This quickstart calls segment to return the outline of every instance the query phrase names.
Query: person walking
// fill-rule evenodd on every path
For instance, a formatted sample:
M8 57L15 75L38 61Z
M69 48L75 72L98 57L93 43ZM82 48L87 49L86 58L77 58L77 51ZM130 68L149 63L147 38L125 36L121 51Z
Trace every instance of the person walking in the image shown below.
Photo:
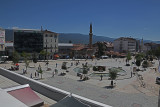
M32 72L30 75L30 78L32 78Z
M57 62L56 64L56 69L57 67Z
M101 77L100 75L101 78L101 82L102 81L103 75L101 73Z
M52 76L53 78L55 74L54 70L52 73Z
M35 71L35 78L37 74Z

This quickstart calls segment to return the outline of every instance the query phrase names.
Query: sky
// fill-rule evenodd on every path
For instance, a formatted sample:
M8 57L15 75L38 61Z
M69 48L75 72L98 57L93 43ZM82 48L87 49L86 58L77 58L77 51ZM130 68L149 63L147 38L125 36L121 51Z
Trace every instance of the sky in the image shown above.
M103 36L115 38L121 37L125 37L142 38L148 40L160 40L160 0L0 0L0 27L5 28L17 28L36 29L40 29L42 25L43 29L50 30L54 32L61 33L74 33L89 34L89 28L91 21L93 26L93 34L99 36Z

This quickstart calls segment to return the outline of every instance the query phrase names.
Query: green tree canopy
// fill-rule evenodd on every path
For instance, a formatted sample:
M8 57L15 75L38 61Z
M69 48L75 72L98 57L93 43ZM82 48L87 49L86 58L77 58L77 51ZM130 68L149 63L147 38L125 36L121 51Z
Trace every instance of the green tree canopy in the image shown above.
M20 56L18 52L14 51L13 53L13 57L12 60L14 64L19 62L19 60Z
M117 72L114 71L110 71L109 74L109 78L110 76L111 80L115 80L117 77Z

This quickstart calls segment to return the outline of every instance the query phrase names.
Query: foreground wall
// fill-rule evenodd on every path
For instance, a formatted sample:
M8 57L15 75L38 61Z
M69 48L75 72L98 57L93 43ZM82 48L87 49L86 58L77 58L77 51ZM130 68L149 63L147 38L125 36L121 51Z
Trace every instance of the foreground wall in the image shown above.
M51 86L35 80L24 76L16 73L14 71L10 71L0 67L0 75L1 75L10 79L18 83L23 85L24 84L29 84L32 89L39 93L44 95L45 96L50 98L56 101L58 101L65 97L66 96L70 94L70 92L65 91L55 87ZM73 94L71 95L77 98L83 102L91 106L92 107L112 107L107 105L106 105L99 102L88 99L84 97L78 96L80 95Z

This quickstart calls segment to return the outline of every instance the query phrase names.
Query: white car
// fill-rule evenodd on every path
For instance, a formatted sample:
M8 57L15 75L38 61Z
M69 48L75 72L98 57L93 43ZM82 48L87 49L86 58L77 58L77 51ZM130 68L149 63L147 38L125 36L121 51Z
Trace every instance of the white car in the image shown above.
M107 59L109 57L107 56L101 56L101 59Z

